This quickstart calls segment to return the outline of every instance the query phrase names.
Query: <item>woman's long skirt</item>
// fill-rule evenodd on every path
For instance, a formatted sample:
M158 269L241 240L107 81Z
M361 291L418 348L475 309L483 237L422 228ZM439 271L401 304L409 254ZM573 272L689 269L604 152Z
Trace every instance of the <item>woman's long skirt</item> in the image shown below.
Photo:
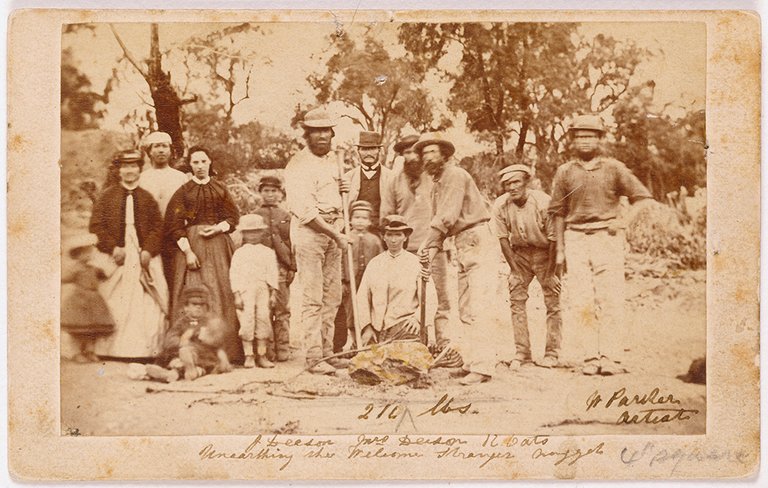
M100 291L106 302L115 324L114 333L96 341L95 353L100 356L127 358L153 358L160 353L163 335L167 327L167 316L168 291L163 272L161 258L157 256L151 259L148 270L143 270L140 263L140 249L135 227L127 223L126 228L125 262L100 286Z
M236 363L242 363L243 359L242 345L238 335L239 327L229 277L229 269L234 249L231 237L227 234L218 234L210 238L206 238L199 235L199 231L205 226L196 225L188 227L187 235L192 251L197 255L201 267L197 270L188 270L186 264L186 257L182 251L177 250L174 261L173 299L172 304L173 308L172 319L174 323L183 311L184 305L180 300L183 289L187 286L197 286L204 284L210 292L210 312L223 320L227 327L224 348L230 360Z

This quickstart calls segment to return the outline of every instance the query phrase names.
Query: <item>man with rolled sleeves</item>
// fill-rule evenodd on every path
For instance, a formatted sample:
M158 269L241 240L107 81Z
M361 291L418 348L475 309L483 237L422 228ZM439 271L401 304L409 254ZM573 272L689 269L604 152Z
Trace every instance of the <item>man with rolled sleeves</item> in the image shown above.
M548 213L550 198L545 192L528 187L531 176L530 167L520 164L513 164L502 169L499 174L505 192L495 200L492 209L492 223L504 256L510 268L509 283L509 295L516 350L510 369L516 369L532 360L526 308L530 283L535 276L542 288L546 310L547 329L545 355L539 365L548 368L557 366L561 340L560 281L555 272L555 262L556 246L553 225Z
M380 237L380 209L382 194L389 184L392 171L380 164L381 148L381 136L378 132L360 131L357 145L356 143L361 166L352 169L345 174L345 178L350 184L349 202L366 201L370 203L372 207L371 221L372 225L370 231Z
M261 216L268 227L267 231L271 237L264 244L273 249L277 257L279 274L278 285L275 296L275 303L271 313L273 333L273 341L269 346L268 356L274 356L274 360L281 362L287 361L290 356L290 287L296 271L296 264L291 242L290 233L291 216L289 212L278 206L284 195L282 183L277 176L266 175L260 179L258 190L262 198L262 205L255 213Z
M343 367L343 363L334 359L318 362L322 358L333 354L334 319L341 300L341 262L342 250L348 246L348 238L341 232L344 225L343 220L341 191L348 191L348 185L340 179L335 155L331 150L335 122L324 109L319 108L307 112L302 123L306 147L293 156L285 168L284 175L288 206L292 215L291 235L295 249L298 277L302 290L302 323L305 328L306 361L312 374L334 374L336 365Z
M433 178L431 197L432 216L429 229L419 248L419 256L426 256L431 264L446 238L453 236L457 253L459 289L459 317L463 326L464 346L461 351L465 361L465 368L469 373L461 381L462 385L485 382L491 379L497 360L496 342L498 337L496 327L489 315L493 308L488 291L490 285L495 289L495 283L489 283L489 277L494 276L492 258L495 254L493 241L488 224L490 217L483 198L471 175L450 160L455 151L454 145L439 134L426 132L414 145L414 150L420 155L427 173Z
M431 193L433 184L431 176L424 171L421 159L415 150L414 145L419 139L419 135L408 135L394 145L395 152L403 157L402 169L394 173L386 190L382 195L381 208L381 216L402 215L413 229L406 250L415 254L428 233L432 216ZM446 252L439 248L431 263L431 275L437 294L437 306L434 319L435 337L438 346L442 345L448 340L446 335L451 309L447 281L448 261Z
M625 237L619 217L621 196L627 196L631 203L651 199L651 194L622 162L600 154L599 146L605 130L599 117L594 115L576 116L569 130L570 145L576 156L558 168L554 177L552 195L549 211L553 216L557 246L556 262L559 268L567 263L566 286L573 305L575 334L582 341L583 359L582 373L586 375L611 375L627 372L623 356L626 346L622 327L624 300L624 251Z

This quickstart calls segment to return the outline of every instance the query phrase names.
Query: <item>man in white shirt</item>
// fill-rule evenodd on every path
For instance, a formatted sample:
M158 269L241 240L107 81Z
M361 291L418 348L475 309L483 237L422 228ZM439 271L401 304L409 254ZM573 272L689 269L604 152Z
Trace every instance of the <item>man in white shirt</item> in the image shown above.
M145 152L149 157L151 163L150 167L145 167L140 177L139 186L148 191L157 202L162 216L164 217L167 206L172 196L188 179L187 175L171 167L170 163L172 155L172 142L169 133L155 131L149 134L143 141L142 146ZM167 283L171 286L173 275L173 258L175 251L175 246L173 242L168 243L164 242L161 253L163 264L164 273Z
M345 367L342 361L337 358L317 363L320 359L333 354L334 321L342 296L341 271L342 250L348 246L348 237L342 233L343 221L341 189L347 192L348 186L339 176L339 171L331 145L335 123L323 109L315 109L307 112L302 123L307 146L295 155L287 164L284 171L286 196L289 209L294 217L291 221L291 234L296 255L297 277L303 291L301 308L302 323L305 328L306 361L312 374L334 374L336 367Z

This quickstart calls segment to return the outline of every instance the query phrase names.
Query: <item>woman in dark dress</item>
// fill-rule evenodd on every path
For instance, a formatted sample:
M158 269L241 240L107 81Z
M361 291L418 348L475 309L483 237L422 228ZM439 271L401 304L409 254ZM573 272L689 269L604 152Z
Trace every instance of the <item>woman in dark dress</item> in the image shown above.
M165 232L178 246L174 260L174 275L172 297L172 321L176 321L183 311L183 304L180 298L184 287L205 285L211 291L210 302L210 311L226 323L225 351L232 362L243 362L243 353L241 343L237 335L238 323L229 278L229 269L234 247L230 234L238 226L239 212L226 186L212 178L212 163L210 152L205 148L196 146L189 150L189 162L193 177L178 189L169 202L165 217Z

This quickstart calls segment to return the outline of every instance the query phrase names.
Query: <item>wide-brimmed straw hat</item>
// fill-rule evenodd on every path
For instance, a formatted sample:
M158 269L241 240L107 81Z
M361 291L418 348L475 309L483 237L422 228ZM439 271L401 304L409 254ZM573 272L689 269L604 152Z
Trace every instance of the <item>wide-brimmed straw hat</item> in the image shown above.
M415 152L421 153L424 147L431 145L437 145L442 148L445 156L447 158L451 157L455 152L455 146L440 133L433 132L431 133L425 133L420 136L418 141L413 145Z
M268 226L265 222L262 216L257 214L246 214L241 217L237 229L242 232L247 231L263 230L268 228Z
M333 128L337 123L324 108L317 108L307 112L304 116L304 118L301 124L304 128Z
M412 227L408 225L406 220L403 216L397 215L390 215L385 218L383 222L384 226L383 230L384 232L388 231L403 232L405 233L406 237L410 236L413 231Z

